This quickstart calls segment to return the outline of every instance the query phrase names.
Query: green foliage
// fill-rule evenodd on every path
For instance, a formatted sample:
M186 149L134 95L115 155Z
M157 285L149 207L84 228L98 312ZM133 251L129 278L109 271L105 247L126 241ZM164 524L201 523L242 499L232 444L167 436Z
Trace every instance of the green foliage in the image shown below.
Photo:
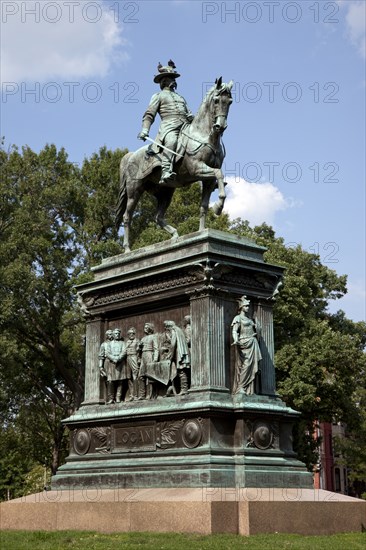
M317 459L318 442L312 436L316 422L338 420L346 422L351 430L359 431L365 406L360 404L356 397L358 387L365 384L366 358L364 351L366 342L366 324L353 322L345 317L344 312L340 311L332 316L327 311L328 301L340 298L347 292L345 275L338 276L335 271L320 263L319 256L306 252L299 245L294 248L286 247L282 238L277 238L272 228L265 224L251 228L247 222L239 219L232 222L231 229L236 234L250 238L267 249L265 256L266 261L283 266L285 270L283 283L274 305L274 326L276 351L275 358L277 381L277 390L286 403L303 413L295 435L295 445L300 457L311 470Z
M44 489L49 487L51 482L51 470L37 463L25 476L23 488L23 495L27 495L42 492Z
M114 219L119 187L119 167L121 159L127 151L116 150L114 153L103 146L98 153L94 153L90 159L84 159L80 174L80 186L83 191L83 214L80 218L79 236L83 245L85 262L81 265L83 271L91 265L96 265L105 257L122 253L123 249L115 228Z
M110 152L104 147L80 168L69 161L64 149L59 150L53 145L48 145L37 154L28 147L23 147L20 152L15 146L8 151L0 149L0 256L2 260L0 267L0 417L2 429L15 432L23 443L28 440L29 462L16 464L17 457L10 453L3 457L3 469L8 472L7 479L13 479L16 471L21 481L24 472L35 464L46 464L54 472L63 456L65 445L64 429L59 421L78 407L83 397L84 385L84 348L83 343L84 323L77 305L74 287L75 283L90 278L90 267L107 255L123 251L113 226L114 205L118 190L118 173L123 151ZM34 435L30 442L28 434Z
M334 445L336 452L341 456L337 460L349 469L349 478L352 483L353 492L362 498L366 499L366 447L365 443L366 439L366 380L365 371L363 371L363 379L356 389L353 396L353 401L357 409L357 417L355 414L355 421L347 427L348 431L347 438L335 438Z
M201 187L199 183L195 183L188 187L182 188L175 190L171 204L168 209L166 218L167 223L175 227L180 235L183 235L198 231L199 227L199 217L201 197ZM131 240L135 249L150 245L170 238L167 232L157 227L154 221L156 204L155 198L148 194L144 194L137 206L131 229ZM219 217L215 216L211 208L209 210L206 222L206 227L222 230L227 230L228 226L228 217L225 213Z
M48 145L37 154L28 147L6 151L0 148L0 303L0 417L1 439L7 452L0 454L1 467L5 473L0 488L0 497L5 498L9 487L15 496L27 473L39 463L54 470L63 458L66 438L59 420L73 411L82 401L84 380L83 320L77 307L74 285L92 280L90 268L106 257L123 252L121 240L114 227L114 213L119 187L119 163L126 151L101 149L79 167L70 162L64 149L57 150L54 145ZM336 419L347 423L351 436L342 452L355 482L365 475L365 370L366 324L352 322L341 312L331 316L327 310L328 302L346 294L346 277L322 265L318 256L305 251L299 246L290 249L269 225L263 224L252 229L246 220L230 220L226 214L216 217L210 208L206 226L246 237L268 248L265 257L268 262L286 267L283 283L275 303L274 318L278 391L287 403L302 412L302 420L298 427L296 444L300 457L311 468L316 459L316 442L312 434L315 421ZM177 228L180 235L198 231L201 192L199 183L176 190L167 213L167 222ZM137 206L131 230L134 249L170 238L166 232L156 227L154 198L145 193ZM27 450L21 456L11 451L12 445Z
M201 535L196 534L160 533L140 533L136 532L107 534L89 532L65 531L58 532L26 531L3 531L1 536L4 547L8 550L59 550L70 547L76 550L116 550L121 548L132 550L143 548L147 550L154 550L158 548L162 550L184 550L188 547L194 550L243 550L270 550L274 548L290 550L340 550L363 549L366 537L365 533L343 533L334 535L312 536L289 534L283 534L253 535L248 537L232 534Z
M4 427L0 429L0 469L1 473L0 480L0 500L5 500L17 497L23 495L23 485L26 474L32 468L32 461L26 451L27 447L27 442L24 438L21 432L13 427Z

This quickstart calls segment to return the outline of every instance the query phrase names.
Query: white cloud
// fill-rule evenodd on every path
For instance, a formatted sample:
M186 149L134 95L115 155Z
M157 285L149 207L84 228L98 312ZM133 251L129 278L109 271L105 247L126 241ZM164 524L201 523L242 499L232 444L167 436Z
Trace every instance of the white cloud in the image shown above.
M329 302L328 310L332 313L334 313L340 309L344 310L348 318L349 318L356 322L359 321L366 321L366 309L365 305L366 301L366 291L364 279L358 279L352 280L349 278L347 282L347 294L339 300L333 300Z
M364 58L366 57L366 42L365 38L366 34L366 4L364 0L349 0L346 2L343 0L339 0L338 3L340 7L346 11L345 16L348 37Z
M106 76L112 65L128 58L127 53L121 48L127 43L122 36L122 28L114 19L114 14L110 11L106 11L100 1L88 2L65 2L61 0L45 2L27 0L3 3L2 8L1 75L3 82L16 82L33 80L42 81L59 78L68 79Z
M276 213L287 209L295 205L292 201L285 198L278 188L271 183L258 183L248 182L242 178L229 177L225 178L228 184L226 188L227 196L224 210L229 214L232 219L239 217L247 220L253 225L258 225L264 222L269 224L273 224Z

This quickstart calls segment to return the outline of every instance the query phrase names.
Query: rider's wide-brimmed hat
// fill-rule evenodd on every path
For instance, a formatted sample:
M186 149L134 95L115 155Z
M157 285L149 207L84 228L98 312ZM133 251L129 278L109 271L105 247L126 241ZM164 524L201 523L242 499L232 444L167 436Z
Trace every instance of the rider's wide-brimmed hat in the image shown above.
M159 74L157 74L154 78L154 82L156 83L160 83L160 81L164 78L168 76L173 78L177 78L181 75L175 71L176 67L173 61L169 59L167 66L163 66L160 62L157 68L158 68Z

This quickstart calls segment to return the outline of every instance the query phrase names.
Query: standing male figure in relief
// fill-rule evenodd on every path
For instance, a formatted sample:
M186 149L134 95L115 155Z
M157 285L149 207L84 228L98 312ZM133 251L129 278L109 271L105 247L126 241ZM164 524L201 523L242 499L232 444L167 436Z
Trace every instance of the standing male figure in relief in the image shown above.
M134 327L132 327L127 331L128 338L126 341L126 362L128 378L129 392L130 395L129 400L131 401L138 398L138 388L139 366L138 351L139 353L139 341L136 337L136 331Z
M153 397L153 384L146 374L148 371L148 365L153 362L157 362L159 358L159 351L157 337L154 333L154 326L152 323L146 322L144 326L144 331L145 335L141 340L139 346L140 363L139 384L139 400L150 399Z
M112 339L106 349L106 359L104 363L104 367L107 377L107 404L118 403L122 401L122 386L123 380L127 378L126 365L125 359L126 355L125 345L121 337L121 332L118 328L113 330Z

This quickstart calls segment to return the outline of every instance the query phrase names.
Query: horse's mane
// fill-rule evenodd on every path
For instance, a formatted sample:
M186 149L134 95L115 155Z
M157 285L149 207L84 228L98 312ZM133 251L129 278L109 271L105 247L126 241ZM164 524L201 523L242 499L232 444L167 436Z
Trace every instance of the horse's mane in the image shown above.
M220 88L217 88L216 84L211 88L208 91L203 101L203 103L211 98L211 96L215 94L218 95L222 95L223 93L227 93L231 98L231 88L228 83L222 83Z

